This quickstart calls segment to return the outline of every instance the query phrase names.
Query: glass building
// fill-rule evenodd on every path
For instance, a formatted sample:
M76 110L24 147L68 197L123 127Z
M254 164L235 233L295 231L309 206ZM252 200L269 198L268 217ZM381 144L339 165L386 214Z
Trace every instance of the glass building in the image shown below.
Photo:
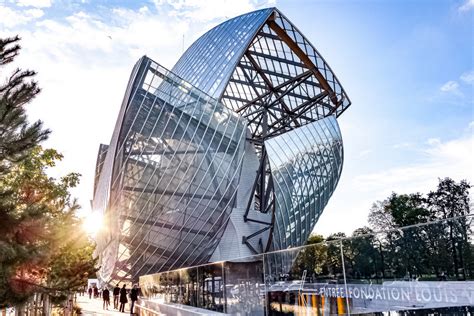
M211 29L190 46L170 71L145 56L139 60L132 71L110 144L100 146L97 161L94 188L93 210L103 214L106 228L96 239L100 265L99 278L106 283L137 281L139 276L212 262L254 256L270 251L297 247L304 244L333 192L341 175L343 160L343 143L337 119L350 105L350 101L330 67L313 46L284 15L274 7L245 14L229 20Z

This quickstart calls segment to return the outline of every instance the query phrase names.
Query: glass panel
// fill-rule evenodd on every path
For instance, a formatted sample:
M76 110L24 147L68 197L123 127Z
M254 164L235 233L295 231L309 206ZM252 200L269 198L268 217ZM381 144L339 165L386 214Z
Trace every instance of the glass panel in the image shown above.
M280 251L229 261L205 265L140 277L140 283L144 299L139 303L146 308L165 311L167 307L207 309L206 313L221 312L231 315L342 315L351 314L374 315L432 315L471 315L474 311L474 271L473 216L463 217L377 233L365 228L357 230L351 238L341 234L332 234L325 242L321 236L313 236L310 240L313 244L298 248Z
M141 300L140 304L145 307L157 310L156 309L159 304L177 304L198 307L198 268L189 268L163 273L144 276L140 277L141 295L147 299L145 300Z
M381 312L401 312L412 311L410 315L442 314L447 315L466 315L474 310L474 253L472 217L461 218L431 224L395 230L382 233L373 234L367 229L360 229L354 233L361 236L344 242L344 253L348 287L351 299L351 314L369 314Z
M283 249L290 247L300 246L305 243L337 184L342 170L343 156L342 137L335 117L331 116L306 125L265 141L265 145L271 168L276 199L274 236L272 246L274 250Z
M347 307L347 301L343 298L345 293L343 268L341 257L340 241L330 241L295 249L275 252L264 255L265 267L265 280L267 296L268 315L322 315L346 313Z
M226 262L224 263L225 279L225 292L227 304L226 313L232 315L263 315L265 308L265 286L263 278L263 255L260 255L244 259Z
M197 268L198 272L198 292L199 294L197 299L198 303L198 307L213 311L224 312L225 304L223 269L223 263L218 263L216 264L212 264L200 266Z
M198 88L213 96L217 96L221 95L225 86L237 63L252 39L273 10L272 8L268 8L253 12L234 18L219 25L209 31L192 44L179 60L171 70Z

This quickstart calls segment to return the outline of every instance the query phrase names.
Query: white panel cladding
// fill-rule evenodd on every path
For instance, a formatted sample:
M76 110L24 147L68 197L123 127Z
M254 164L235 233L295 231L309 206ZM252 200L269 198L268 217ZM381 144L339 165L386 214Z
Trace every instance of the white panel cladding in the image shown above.
M244 216L252 191L253 186L259 166L259 161L254 147L250 142L246 142L242 167L238 189L236 202L236 206L232 211L225 231L220 241L218 246L212 256L210 262L233 259L248 256L254 255L248 246L242 243L242 238L251 234L265 227L265 225L249 221L244 222ZM248 241L256 250L260 248L258 241L262 237L262 243L266 245L269 234L267 230L266 232ZM267 214L251 211L250 213L253 219L267 222L271 222L271 214Z

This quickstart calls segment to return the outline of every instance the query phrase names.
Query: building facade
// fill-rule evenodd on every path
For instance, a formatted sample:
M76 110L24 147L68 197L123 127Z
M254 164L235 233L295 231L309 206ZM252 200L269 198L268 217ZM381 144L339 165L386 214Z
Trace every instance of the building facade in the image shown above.
M341 175L343 160L343 145L337 119L350 105L350 101L334 74L320 54L287 18L274 7L245 14L229 20L211 29L190 46L170 71L145 56L137 62L130 78L110 144L100 146L97 162L94 189L93 210L103 214L106 228L97 238L97 252L100 258L99 278L104 282L133 281L143 275L211 262L236 258L303 245L307 239L334 190Z

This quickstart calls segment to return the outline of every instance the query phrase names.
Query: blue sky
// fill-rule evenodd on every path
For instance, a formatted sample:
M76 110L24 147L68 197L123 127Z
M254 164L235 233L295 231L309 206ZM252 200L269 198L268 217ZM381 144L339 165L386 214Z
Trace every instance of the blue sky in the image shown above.
M28 108L30 118L43 120L54 132L46 145L56 148L65 154L65 159L51 175L58 176L72 170L83 174L82 184L74 192L86 209L92 196L94 166L99 143L109 143L115 121L131 68L138 58L145 54L169 68L176 62L183 50L207 30L228 18L263 7L276 6L305 34L332 67L354 104L339 119L345 146L345 165L339 185L316 227L316 231L325 234L336 231L349 232L365 224L371 204L386 197L393 191L403 193L434 190L439 177L451 177L457 180L466 179L474 183L473 135L474 129L473 97L474 71L474 4L474 0L430 1L253 1L205 1L191 0L169 1L130 1L0 0L0 36L19 34L23 39L23 51L17 62L21 67L36 69L43 92Z

